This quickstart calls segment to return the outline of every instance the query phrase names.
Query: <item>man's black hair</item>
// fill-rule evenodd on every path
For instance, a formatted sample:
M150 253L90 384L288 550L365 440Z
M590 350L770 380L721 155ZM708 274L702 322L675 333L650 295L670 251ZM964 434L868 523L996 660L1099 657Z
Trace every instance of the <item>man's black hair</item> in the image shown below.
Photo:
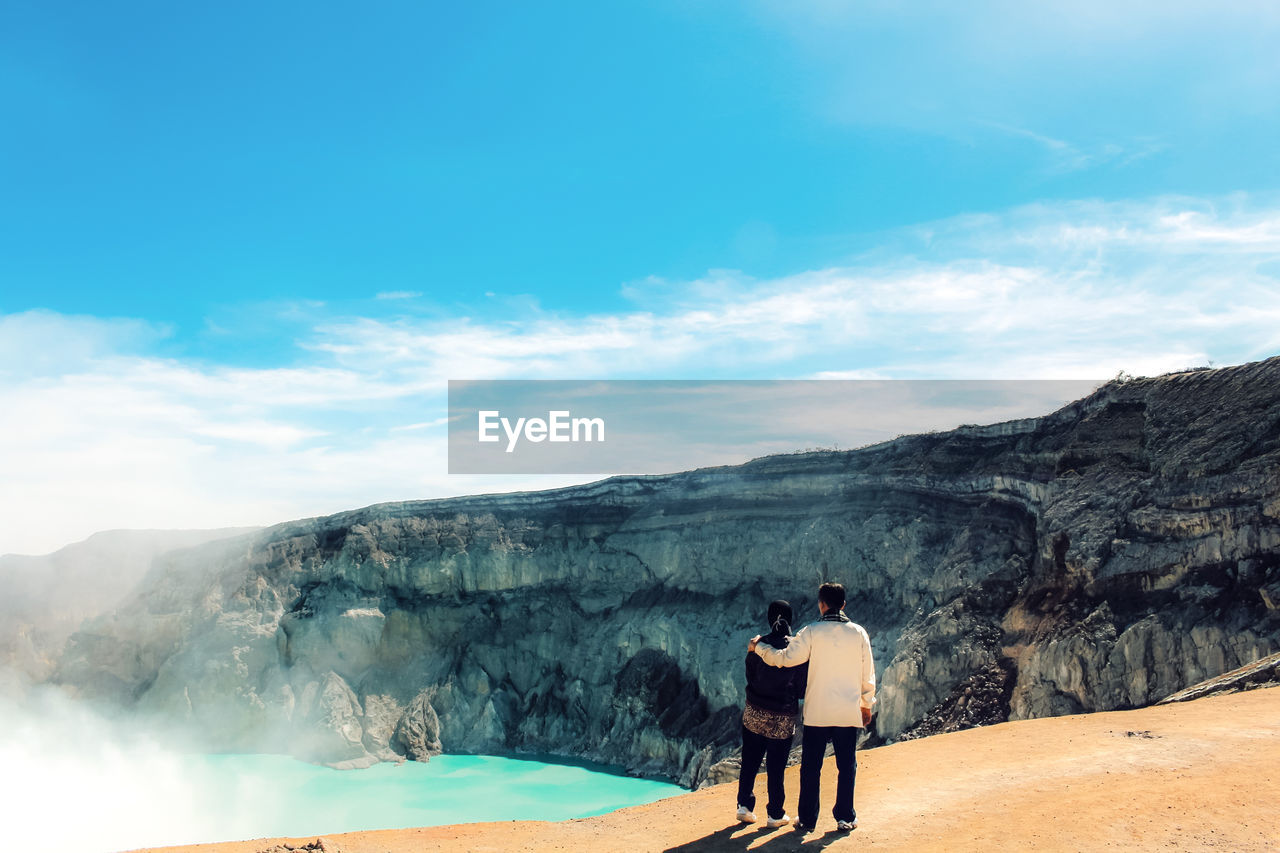
M819 600L831 610L840 610L846 602L846 592L844 586L838 583L825 583L820 586L818 593Z

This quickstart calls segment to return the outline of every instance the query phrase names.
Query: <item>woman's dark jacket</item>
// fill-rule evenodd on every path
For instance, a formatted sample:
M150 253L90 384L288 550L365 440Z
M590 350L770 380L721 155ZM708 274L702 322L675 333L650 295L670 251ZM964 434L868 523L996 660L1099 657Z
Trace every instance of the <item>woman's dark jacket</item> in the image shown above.
M754 652L748 652L746 659L746 697L749 703L758 708L783 714L797 714L799 710L799 699L804 695L807 678L808 662L792 667L777 667L767 664ZM761 637L759 642L768 644L779 649L786 647L791 639L784 633L772 632Z

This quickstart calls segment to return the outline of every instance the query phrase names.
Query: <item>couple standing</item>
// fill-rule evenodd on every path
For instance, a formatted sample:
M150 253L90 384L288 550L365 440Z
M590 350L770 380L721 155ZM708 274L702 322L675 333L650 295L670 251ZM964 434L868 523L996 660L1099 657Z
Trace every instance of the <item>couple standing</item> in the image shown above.
M832 743L838 772L834 816L841 831L857 829L853 799L856 768L855 747L859 730L869 725L875 700L875 672L867 631L844 616L845 588L839 583L823 583L818 592L821 619L789 637L792 609L786 601L773 601L768 610L771 633L751 639L746 660L747 698L743 718L743 740L737 816L742 822L755 822L753 785L762 759L767 759L768 827L779 827L791 822L783 809L784 789L783 776L799 710L799 698L805 699L799 803L795 826L801 833L814 830L819 812L819 782L826 745Z

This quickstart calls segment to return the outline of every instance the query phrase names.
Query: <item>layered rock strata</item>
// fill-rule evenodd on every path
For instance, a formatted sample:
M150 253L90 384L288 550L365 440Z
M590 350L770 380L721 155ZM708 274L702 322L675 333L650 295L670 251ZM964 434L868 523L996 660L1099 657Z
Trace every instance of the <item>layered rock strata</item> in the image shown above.
M1141 706L1280 649L1280 358L1239 367L1116 383L1043 418L908 437L856 451L793 454L667 476L621 477L554 491L389 504L293 523L160 558L131 601L74 635L56 678L79 691L189 724L220 749L277 749L344 766L452 751L549 753L584 757L697 785L737 746L746 639L762 630L765 605L779 596L816 617L816 586L835 579L850 587L849 614L871 632L881 682L876 738L890 740L1009 719Z

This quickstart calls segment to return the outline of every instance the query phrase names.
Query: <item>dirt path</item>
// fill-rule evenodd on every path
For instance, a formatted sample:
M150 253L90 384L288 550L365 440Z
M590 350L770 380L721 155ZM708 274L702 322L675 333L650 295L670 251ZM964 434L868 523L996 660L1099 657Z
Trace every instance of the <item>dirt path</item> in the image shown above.
M829 758L823 773L822 815L816 832L802 838L790 828L774 830L733 822L734 786L724 785L598 817L557 823L533 822L492 823L164 848L164 853L278 853L320 841L324 853L418 853L422 851L689 851L693 853L756 850L772 853L795 850L962 851L1211 850L1268 853L1280 850L1280 687L1145 709L1010 723L882 747L859 754L856 804L861 827L853 833L837 833L831 814L835 769ZM798 786L797 767L788 770L787 807L793 815ZM763 801L764 778L757 781L757 795Z

